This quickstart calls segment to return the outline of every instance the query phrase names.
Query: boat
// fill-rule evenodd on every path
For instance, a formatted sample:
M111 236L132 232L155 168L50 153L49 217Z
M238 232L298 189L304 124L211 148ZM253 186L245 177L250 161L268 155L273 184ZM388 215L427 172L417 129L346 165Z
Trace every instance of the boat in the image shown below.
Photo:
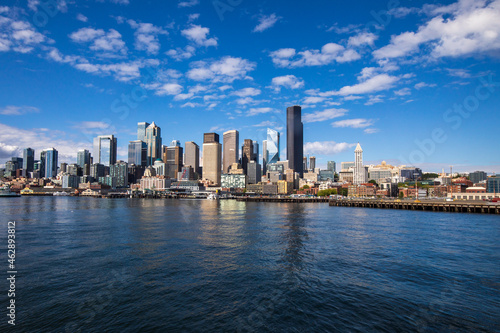
M54 192L53 195L54 196L70 196L70 193L62 191L58 192Z
M207 197L208 200L217 200L219 199L219 195L216 193L210 193Z
M10 187L2 187L4 188L0 188L0 197L20 197L21 195L21 194L14 192L10 190Z

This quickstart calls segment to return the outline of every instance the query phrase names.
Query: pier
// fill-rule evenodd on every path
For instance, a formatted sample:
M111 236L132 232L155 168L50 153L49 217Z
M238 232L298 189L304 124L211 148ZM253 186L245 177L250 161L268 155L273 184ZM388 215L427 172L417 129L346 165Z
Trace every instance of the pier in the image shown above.
M495 214L500 214L500 204L486 202L470 201L455 201L451 202L434 200L424 200L420 202L412 201L380 200L329 200L329 206L354 207L370 208L391 209L420 210L421 211L449 212Z
M283 197L284 198L276 197L239 197L235 199L238 201L253 202L272 202L295 203L310 203L315 202L313 203L319 202L328 203L330 198L326 197L301 197L297 198Z

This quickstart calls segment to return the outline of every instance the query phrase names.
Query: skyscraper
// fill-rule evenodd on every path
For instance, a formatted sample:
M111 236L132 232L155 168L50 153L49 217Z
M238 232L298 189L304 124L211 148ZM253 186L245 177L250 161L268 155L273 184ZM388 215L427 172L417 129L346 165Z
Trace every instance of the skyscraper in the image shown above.
M146 129L146 136L145 141L147 145L147 166L153 165L156 160L161 159L163 154L162 147L161 128L156 125L154 121Z
M308 158L309 157L305 156L303 158L303 171L307 171L308 169Z
M133 164L137 166L141 166L145 167L147 164L147 144L143 141L139 140L129 141L128 152L128 164Z
M223 133L223 173L228 173L233 163L238 163L239 157L239 132L236 130L231 130Z
M311 156L309 159L309 169L313 172L316 167L316 163L315 165L316 160L315 156Z
M180 142L178 140L174 140L169 147L166 147L164 151L163 160L166 165L166 176L172 179L177 179L178 174L177 173L182 171L183 162L183 149L180 145Z
M359 143L358 143L355 150L355 162L353 178L353 183L356 184L361 184L366 182L366 173L365 168L363 165L363 151Z
M289 168L295 170L293 171L298 172L301 178L303 175L303 126L301 119L301 106L293 106L287 108L287 158L289 162Z
M212 181L216 186L220 186L221 182L221 171L222 165L221 161L222 157L222 146L219 142L219 135L215 133L204 133L203 154L203 178L207 180Z
M199 174L200 174L199 161L199 146L194 142L190 141L185 143L185 158L184 163L186 166L190 166L195 170L193 171Z
M244 140L244 144L242 147L242 160L241 158L242 163L241 164L245 174L247 174L247 166L250 161L254 160L254 154L253 141L250 139L246 139Z
M257 141L253 141L252 143L253 145L253 161L258 162L259 160L259 145Z
M41 164L41 170L40 175L41 177L50 178L57 176L58 158L58 151L53 148L49 148L42 151L40 156Z
M336 165L335 161L327 161L327 170L329 170L333 172L334 174L336 171Z
M116 186L119 187L124 187L128 186L128 165L126 162L122 161L118 161L118 162L110 167L110 176L116 178Z
M23 163L22 168L26 174L25 175L26 177L28 172L33 172L34 170L34 157L35 151L31 148L25 148L23 152Z
M99 163L108 166L112 165L116 163L117 151L117 139L112 135L105 135L94 138L94 163Z
M85 165L85 164L90 165L91 163L91 155L89 151L89 150L84 149L77 151L77 165L84 169Z
M146 130L147 128L150 124L146 122L140 122L138 123L137 136L137 140L144 141L146 140Z
M280 160L280 134L278 131L268 128L267 131L266 149L267 151L267 164L276 163Z
M262 166L262 170L263 174L266 174L267 170L267 165L269 157L269 152L267 148L267 140L263 140L263 155L262 159L263 161Z

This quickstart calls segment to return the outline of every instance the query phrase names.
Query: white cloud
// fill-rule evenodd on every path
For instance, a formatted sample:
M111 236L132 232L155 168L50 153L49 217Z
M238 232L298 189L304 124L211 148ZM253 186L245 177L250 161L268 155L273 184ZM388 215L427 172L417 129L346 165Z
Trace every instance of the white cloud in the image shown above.
M184 88L180 85L176 83L167 83L162 85L156 89L156 94L160 96L167 95L176 95L180 94L183 89Z
M268 107L264 107L260 108L252 108L247 112L247 116L253 116L261 114L271 113L272 112L276 112L276 110L272 108Z
M259 23L253 30L253 32L262 32L270 28L275 25L275 23L282 18L277 16L274 13L268 16L261 16L259 19Z
M317 111L313 113L304 114L303 118L302 118L304 123L318 122L332 119L336 118L341 117L348 113L348 110L344 109L340 109L330 108L332 109L328 109L321 111Z
M333 122L331 125L334 127L339 128L347 128L345 127L354 128L363 128L368 127L373 125L374 120L370 119L367 119L359 118L357 119L349 119Z
M244 88L240 90L233 92L233 96L234 95L241 97L256 96L260 94L261 94L261 90L254 88L250 87L248 88Z
M109 29L107 33L102 29L86 28L82 28L77 31L69 35L70 39L75 42L81 44L86 43L90 43L90 49L98 52L98 56L108 57L123 56L127 54L127 49L120 33L113 29Z
M199 0L186 0L188 1L183 1L179 2L178 7L182 8L183 7L192 7L199 4L200 3Z
M281 87L283 87L291 89L298 89L304 87L304 81L301 79L293 75L287 75L283 76L275 77L272 80L272 88L277 91L280 91Z
M88 20L88 18L82 14L80 12L78 15L77 13L76 19L82 22L87 22Z
M76 153L78 149L87 149L92 150L92 143L90 141L75 141L63 131L55 130L48 131L40 128L23 129L10 126L4 124L0 124L0 159L6 159L15 156L22 156L22 149L29 147L33 148L38 156L42 150L52 146L57 149L59 153L59 162L70 162L74 163L76 160Z
M34 27L29 22L23 21L17 21L5 16L0 15L0 52L12 51L22 53L29 53L36 47L45 42L51 42L48 38L42 34L36 31ZM2 12L6 12L6 10L2 8ZM0 7L3 8L9 8L5 7Z
M364 130L364 133L368 134L372 134L380 132L379 131L379 129L373 128L368 128Z
M338 143L334 141L317 141L315 142L308 142L304 144L304 153L309 154L328 155L337 154L347 150L357 145L353 143L345 143L347 142Z
M348 62L360 59L361 57L354 49L347 49L343 46L335 43L328 43L323 46L321 50L315 50L315 49L303 51L296 53L295 49L285 48L270 53L270 55L274 64L279 67L287 67L292 68L308 66L321 66L330 64L334 62L340 62L338 63Z
M268 120L266 121L262 121L261 123L253 125L253 127L273 127L277 124L276 123Z
M326 98L324 97L313 96L309 96L304 99L303 104L315 104L324 102Z
M394 94L398 96L403 96L410 95L411 93L411 92L410 88L409 88L405 87L407 88L403 88L399 90L394 91Z
M205 61L199 61L191 64L193 68L187 72L187 77L196 81L203 81L210 80L213 82L219 82L230 83L235 80L250 79L247 74L249 72L255 70L256 64L245 59L226 56L219 60L209 62Z
M180 61L191 58L195 55L196 49L192 46L188 45L183 50L182 48L172 49L166 52L167 55L171 57L177 61Z
M400 78L386 74L379 74L355 85L342 87L338 92L332 93L335 95L347 96L348 95L354 95L371 93L389 89L393 86L395 82Z
M169 33L162 28L154 25L150 23L143 23L137 22L133 20L127 20L128 24L134 29L136 30L134 34L135 38L135 46L136 50L140 50L145 51L149 54L156 54L159 52L160 46L158 35L166 35Z
M206 38L209 33L209 28L203 27L199 25L191 25L191 27L187 29L181 31L181 34L187 38L188 40L193 41L196 45L201 46L207 47L212 46L217 46L217 38Z
M378 39L378 36L372 33L368 32L362 32L354 36L351 36L348 40L348 45L352 46L357 47L364 45L368 45L372 46L374 45L374 41Z
M435 84L429 84L424 82L420 82L420 83L415 84L414 88L418 90L423 88L426 87L434 87L437 85Z
M425 53L434 58L447 57L469 56L477 54L488 54L500 49L500 11L500 0L492 1L479 1L461 0L449 6L437 7L433 12L437 16L418 28L417 32L406 32L391 37L391 43L373 52L374 57L378 59L385 58L395 58L407 56L420 50L420 46L426 44ZM451 15L451 17L445 16L443 14Z
M386 96L382 95L371 95L370 97L369 95L369 100L363 105L372 105L374 104L383 102L383 100L382 98Z
M5 108L0 108L0 115L11 115L15 116L22 115L29 113L38 113L40 110L38 108L30 106L16 106L11 105L7 106L3 107Z

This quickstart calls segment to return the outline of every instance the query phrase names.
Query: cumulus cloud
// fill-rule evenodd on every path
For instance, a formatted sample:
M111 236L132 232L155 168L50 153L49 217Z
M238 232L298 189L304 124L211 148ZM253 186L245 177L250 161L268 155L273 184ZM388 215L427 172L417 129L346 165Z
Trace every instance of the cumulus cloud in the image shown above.
M322 111L318 111L311 113L304 114L304 115L302 119L304 123L319 122L336 118L341 117L347 114L348 110L344 109L340 109L330 108L332 109L327 109Z
M348 45L355 47L358 47L364 45L368 45L372 46L374 45L374 41L378 39L378 36L372 33L368 32L362 32L354 36L351 36L348 40Z
M296 53L296 50L291 48L286 48L271 52L270 55L274 64L279 67L285 67L292 68L310 66L322 66L337 62L341 63L354 61L360 59L361 57L354 49L347 49L343 46L335 43L328 43L323 46L321 50L307 50Z
M226 56L219 60L207 62L208 61L200 61L190 64L193 68L188 71L186 75L189 78L196 81L205 81L210 80L213 82L217 82L230 83L236 80L247 79L251 79L247 74L255 69L256 64L245 59L236 57Z
M409 88L405 87L407 88L403 88L399 90L394 91L394 94L398 96L403 96L410 95L411 93L411 92L410 88Z
M420 82L414 85L415 89L419 90L425 87L434 87L437 85L435 84L429 84L424 82Z
M74 42L82 44L88 43L90 44L89 48L92 50L97 52L97 55L104 57L108 57L125 56L127 52L127 48L124 41L122 39L122 35L117 31L113 29L109 29L107 33L102 29L86 28L82 28L77 31L69 35L70 39Z
M87 22L88 20L88 18L84 15L80 13L78 15L77 13L76 19L82 22Z
M304 87L304 82L302 79L298 78L294 75L286 75L284 76L274 77L272 80L272 88L277 91L280 91L282 86L283 87L290 89L298 89Z
M389 44L373 52L375 59L404 57L418 52L422 46L426 45L425 52L433 58L468 56L479 54L488 54L500 50L500 12L500 0L492 1L479 1L461 0L451 5L434 8L432 13L437 16L420 26L416 32L410 31L393 36Z
M127 20L128 24L134 29L136 30L134 34L135 38L135 46L136 50L140 50L145 51L149 54L156 54L159 52L160 46L158 35L168 35L168 32L162 28L154 25L150 23L143 23L137 22L133 20Z
M184 49L180 48L172 49L166 52L167 55L171 57L177 61L180 61L188 59L194 56L196 51L196 50L193 46L187 45Z
M309 154L328 155L337 154L347 150L357 145L353 143L345 143L347 142L338 143L334 141L317 141L315 142L308 142L304 144L304 153Z
M279 17L275 14L274 13L268 16L264 16L264 15L259 18L259 23L253 30L253 32L262 32L274 26L279 19L281 19L281 17Z
M193 42L198 46L202 46L206 47L213 46L217 46L217 38L206 38L210 31L209 28L203 27L199 25L191 25L191 27L187 29L181 31L181 34L189 40Z
M28 53L38 46L45 42L49 42L48 38L42 34L36 31L34 27L29 22L17 20L14 20L6 16L1 15L9 11L8 7L1 7L0 15L0 52L12 51L22 53Z

